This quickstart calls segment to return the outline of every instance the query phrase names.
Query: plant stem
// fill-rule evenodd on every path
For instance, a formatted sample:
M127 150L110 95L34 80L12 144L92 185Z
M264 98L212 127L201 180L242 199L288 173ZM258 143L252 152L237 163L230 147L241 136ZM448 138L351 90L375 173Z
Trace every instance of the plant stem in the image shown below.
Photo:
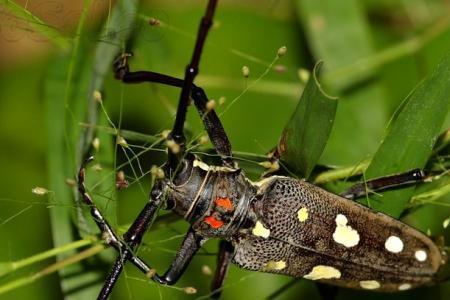
M73 242L59 247L48 250L26 258L4 264L2 267L4 269L0 273L0 277L6 274L35 263L42 261L46 259L60 254L66 252L85 246L92 244L96 240L93 238L91 239L84 239Z
M25 285L35 282L35 281L44 277L65 267L76 263L80 261L95 255L105 249L105 245L101 244L89 248L75 255L69 257L53 264L45 268L38 272L25 277L22 277L12 281L0 287L0 294L2 294Z

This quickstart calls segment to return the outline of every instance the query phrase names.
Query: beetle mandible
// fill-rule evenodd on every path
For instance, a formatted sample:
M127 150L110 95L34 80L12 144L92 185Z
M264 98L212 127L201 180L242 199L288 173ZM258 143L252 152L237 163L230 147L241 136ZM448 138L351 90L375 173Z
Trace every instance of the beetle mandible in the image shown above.
M194 51L183 80L150 71L131 72L128 63L129 54L121 54L114 63L115 77L126 83L156 82L181 88L181 92L174 126L168 138L168 160L163 169L165 176L155 182L150 199L122 239L118 237L91 199L84 186L85 172L83 164L78 175L78 189L85 203L90 206L92 215L108 244L117 250L120 254L99 295L99 299L107 299L125 264L128 260L155 281L162 284L175 284L205 241L212 238L221 238L218 264L212 286L218 297L230 262L247 269L306 278L349 288L374 290L391 292L405 290L434 282L439 269L445 260L444 254L427 236L407 225L386 215L374 211L351 200L364 194L366 185L357 185L341 196L335 195L305 181L283 176L270 176L258 182L248 180L233 158L230 142L215 111L207 107L208 98L202 89L193 84L196 75L204 43L212 22L217 0L209 0L205 14L200 24ZM161 276L133 253L160 206L172 210L191 224L181 246L168 270ZM210 166L185 150L184 124L191 97L202 119L209 137L222 161L222 166ZM366 182L375 191L388 187L409 184L422 180L424 175L419 169L405 173Z

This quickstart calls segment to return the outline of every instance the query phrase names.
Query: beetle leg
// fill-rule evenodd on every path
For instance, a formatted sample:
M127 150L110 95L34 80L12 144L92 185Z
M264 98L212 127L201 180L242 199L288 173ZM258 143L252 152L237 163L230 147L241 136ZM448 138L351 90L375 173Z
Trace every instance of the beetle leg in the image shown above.
M208 98L203 89L200 88L193 84L192 87L191 96L203 122L208 135L216 150L222 159L224 165L233 168L237 168L232 157L232 152L231 145L219 118L213 109L209 110L207 109L206 104L208 102ZM142 71L130 72L127 59L130 55L125 53L120 55L114 64L114 68L117 78L122 80L125 83L133 83L154 82L176 87L183 87L183 80L159 73L148 71Z
M374 179L364 182L358 183L352 186L348 189L339 195L345 198L353 200L366 195L369 193L383 191L389 189L394 189L416 184L423 181L426 177L424 171L420 169L416 169L403 173L382 177Z
M230 242L221 239L219 247L219 251L216 270L211 286L212 293L211 298L216 298L216 299L220 297L222 291L222 287L223 283L228 271L230 263L234 253L234 248Z
M90 157L84 162L79 171L78 176L78 189L84 203L90 207L90 211L93 218L100 230L103 238L110 246L119 251L121 255L116 262L99 296L99 299L106 299L110 293L115 283L123 268L125 261L129 260L144 273L147 274L153 269L149 266L138 257L133 254L133 252L137 245L141 242L142 236L147 228L148 224L155 214L159 205L160 200L149 201L136 220L124 236L126 244L121 241L90 197L85 188L85 165L94 158Z
M192 228L190 228L185 237L179 250L177 251L176 256L168 270L162 276L156 275L152 278L157 282L170 285L175 284L184 272L192 259L196 253L204 243L207 239L196 234Z

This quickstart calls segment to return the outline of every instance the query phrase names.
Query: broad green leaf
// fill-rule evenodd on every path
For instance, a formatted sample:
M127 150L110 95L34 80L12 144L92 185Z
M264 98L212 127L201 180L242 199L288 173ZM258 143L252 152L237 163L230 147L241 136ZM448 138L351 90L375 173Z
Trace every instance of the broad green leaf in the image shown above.
M354 164L362 160L374 152L381 137L387 120L383 103L386 96L382 85L376 80L368 81L376 70L363 74L358 78L360 83L365 83L351 89L348 84L342 82L340 77L333 77L332 74L339 74L339 70L360 60L371 56L374 52L371 33L369 29L364 10L359 2L355 0L342 1L326 0L319 1L313 0L296 0L297 13L305 30L308 44L315 59L325 61L324 77L333 94L338 95L340 99L333 128L328 142L320 161L323 164L343 165ZM347 86L346 90L342 90L341 86Z
M87 40L83 34L83 27L90 1L84 2L85 9L81 15L73 48L70 56L62 56L51 66L46 84L47 116L49 143L48 161L49 167L49 179L51 188L55 193L56 200L65 205L56 207L50 211L54 243L56 247L72 242L77 239L74 233L72 221L74 217L80 235L89 234L93 231L91 217L81 210L81 206L77 205L76 216L72 216L73 198L78 205L79 201L75 188L72 192L65 183L66 178L73 179L82 159L91 144L94 134L90 127L86 130L80 126L80 122L97 124L98 102L93 101L94 91L101 91L103 84L103 77L111 67L113 58L119 52L120 46L132 31L123 29L124 24L130 26L136 16L134 2L121 2L117 4L111 17L105 27L109 35L101 35L92 69L92 59L89 55ZM67 299L79 299L94 298L100 288L99 279L103 276L95 271L87 271L85 265L80 263L66 267L59 271L62 289ZM111 167L113 159L113 153L109 136L102 133L99 136L101 146L98 160ZM102 180L100 186L103 190L114 192L113 172L109 172L105 169L97 176L88 177L88 185L94 180ZM115 218L115 202L108 201L108 209L114 213L108 213L114 224ZM59 260L74 254L57 255ZM101 202L97 204L103 209L107 204ZM101 117L101 124L106 124L105 117ZM116 30L122 34L109 34ZM71 274L79 274L76 276L68 276ZM124 17L124 11L129 13ZM106 199L113 196L107 195Z
M324 149L330 134L336 112L337 102L337 98L328 96L323 90L318 80L318 73L321 63L318 63L314 69L310 77L299 102L293 114L284 129L278 145L278 151L281 155L281 158L285 161L305 178L308 178L321 155Z
M366 179L405 171L416 168L423 168L432 153L433 146L441 130L449 109L450 103L450 53L447 53L433 71L404 101L396 112L388 127L385 137L373 158L366 172ZM414 191L414 187L395 191L386 192L380 200L371 202L375 209L388 213L396 217L400 215Z

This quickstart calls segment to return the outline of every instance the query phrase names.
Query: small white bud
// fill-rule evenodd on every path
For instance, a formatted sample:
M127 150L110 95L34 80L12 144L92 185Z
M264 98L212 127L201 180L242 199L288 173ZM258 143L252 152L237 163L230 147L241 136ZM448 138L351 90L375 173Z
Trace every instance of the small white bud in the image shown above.
M310 76L310 72L308 70L301 68L298 71L298 76L300 80L304 83L306 83L308 81Z
M100 147L100 139L97 137L93 139L92 144L92 145L96 152L98 152Z
M161 168L156 166L157 165L153 165L151 168L150 172L155 178L159 179L163 179L165 176L164 172Z
M161 22L160 20L153 17L150 17L149 21L148 21L151 26L159 26Z
M218 101L219 102L219 106L222 106L226 101L226 97L222 96L221 96Z
M208 112L209 111L213 110L216 106L216 101L214 99L210 99L206 104L206 108Z
M66 184L70 187L74 187L76 185L76 181L75 180L71 178L67 178L65 181Z
M450 224L450 217L444 220L442 225L444 229L448 227Z
M203 265L201 269L203 274L205 275L209 275L208 276L212 274L212 270L211 269L208 265Z
M209 137L207 135L203 135L199 137L198 142L199 145L204 145L208 143L209 141Z
M284 57L282 56L286 55L287 51L287 47L285 46L283 46L279 48L277 52L277 56L280 57Z
M183 289L186 294L195 294L197 293L197 289L193 287L186 287Z
M36 187L32 189L32 193L36 195L41 196L48 194L49 192L46 188L40 187Z
M248 78L250 73L249 67L247 66L243 66L242 69L242 75L246 78Z
M128 148L129 146L127 142L122 136L118 136L117 139L117 144L125 148Z
M279 164L277 160L273 160L275 161L263 161L258 164L265 168L271 171L275 171L279 169Z
M95 164L91 166L92 170L99 172L103 170L102 166L100 165L102 164Z
M170 149L173 154L176 154L180 152L180 145L173 140L167 140L166 143L168 149Z
M93 99L98 102L101 103L102 101L102 95L100 91L96 90L93 93Z
M165 139L167 139L171 131L172 130L165 129L167 130L163 130L161 133L161 136Z

